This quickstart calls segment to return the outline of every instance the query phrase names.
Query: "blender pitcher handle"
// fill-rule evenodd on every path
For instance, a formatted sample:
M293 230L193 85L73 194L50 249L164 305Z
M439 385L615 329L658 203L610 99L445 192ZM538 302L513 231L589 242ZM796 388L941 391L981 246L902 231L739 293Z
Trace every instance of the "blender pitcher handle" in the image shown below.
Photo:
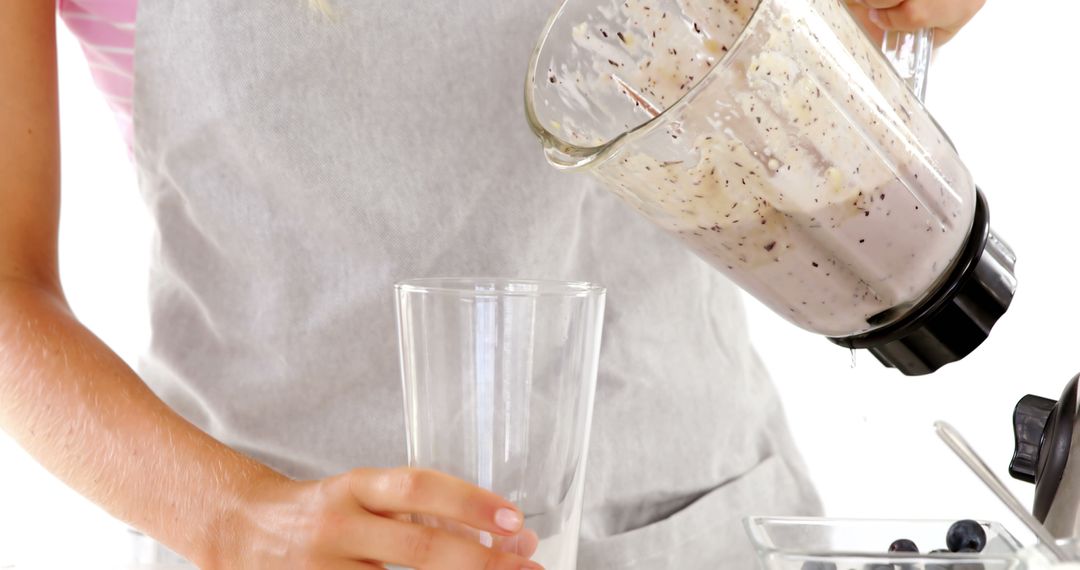
M917 97L921 100L925 99L927 80L934 39L932 29L924 29L913 33L889 31L885 33L882 49L887 58Z

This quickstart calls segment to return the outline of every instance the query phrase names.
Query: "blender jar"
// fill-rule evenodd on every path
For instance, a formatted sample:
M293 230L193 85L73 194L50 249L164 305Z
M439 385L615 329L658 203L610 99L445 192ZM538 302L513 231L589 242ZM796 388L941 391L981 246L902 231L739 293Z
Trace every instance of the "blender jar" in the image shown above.
M551 19L533 56L526 88L527 116L551 163L560 169L589 171L641 213L676 236L748 292L793 323L851 348L869 348L882 361L910 375L930 372L971 352L1006 308L1015 289L1012 252L989 231L986 204L949 140L906 84L838 0L567 0Z

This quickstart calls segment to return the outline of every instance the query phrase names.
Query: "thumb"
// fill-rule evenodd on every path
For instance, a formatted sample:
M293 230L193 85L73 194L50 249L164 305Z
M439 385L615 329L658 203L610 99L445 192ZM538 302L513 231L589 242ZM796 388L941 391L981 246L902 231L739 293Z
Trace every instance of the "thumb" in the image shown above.
M860 3L848 3L848 8L854 18L868 34L875 45L879 45L883 42L885 31L870 18L871 9Z

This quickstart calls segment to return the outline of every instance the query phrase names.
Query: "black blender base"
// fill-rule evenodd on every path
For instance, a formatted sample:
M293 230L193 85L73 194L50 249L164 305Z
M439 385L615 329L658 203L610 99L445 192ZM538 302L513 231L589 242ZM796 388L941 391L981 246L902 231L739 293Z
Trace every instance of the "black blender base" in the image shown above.
M930 374L946 364L960 360L977 348L988 336L993 326L1009 307L1016 288L1016 280L1013 273L1016 257L1010 248L994 234L990 227L987 201L981 191L977 191L976 210L971 232L963 249L945 278L935 290L898 320L864 334L828 339L834 343L847 348L866 348L883 364L910 376ZM895 308L868 319L869 324L895 318Z

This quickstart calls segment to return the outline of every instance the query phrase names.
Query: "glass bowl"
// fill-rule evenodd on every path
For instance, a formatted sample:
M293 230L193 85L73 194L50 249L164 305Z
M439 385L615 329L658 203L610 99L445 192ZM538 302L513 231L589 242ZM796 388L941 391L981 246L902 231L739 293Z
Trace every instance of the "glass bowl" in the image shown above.
M1001 524L980 521L987 535L987 545L981 553L959 554L950 553L930 554L931 550L944 549L946 532L955 521L751 517L746 520L746 528L757 551L761 567L767 570L1012 570L1021 568L1017 554L1023 547ZM893 541L903 538L911 540L920 548L921 553L889 553L888 548Z

